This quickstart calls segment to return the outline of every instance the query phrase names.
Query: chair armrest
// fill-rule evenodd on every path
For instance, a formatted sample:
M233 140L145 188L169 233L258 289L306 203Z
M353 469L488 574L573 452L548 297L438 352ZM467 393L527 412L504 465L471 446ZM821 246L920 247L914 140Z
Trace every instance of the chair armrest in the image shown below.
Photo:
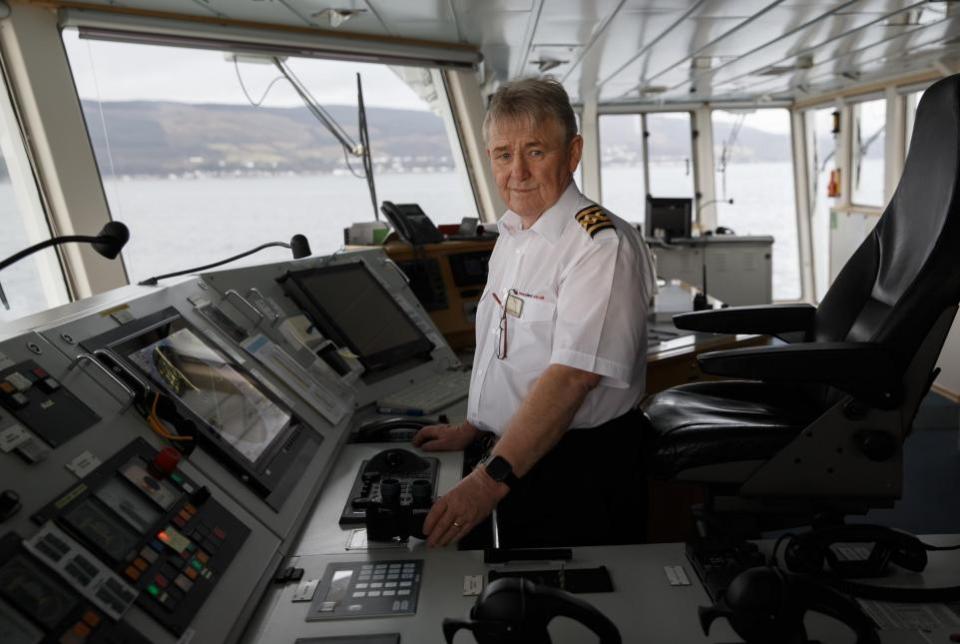
M715 375L760 380L771 382L793 382L818 383L835 387L877 407L890 408L900 403L903 370L898 367L891 353L882 345L874 343L833 342L829 343L809 343L728 350L705 353L698 356L699 365L704 372Z
M684 313L673 316L673 322L677 328L686 330L734 334L759 334L774 335L793 332L808 332L812 330L816 308L809 304L783 304L778 305L746 306Z

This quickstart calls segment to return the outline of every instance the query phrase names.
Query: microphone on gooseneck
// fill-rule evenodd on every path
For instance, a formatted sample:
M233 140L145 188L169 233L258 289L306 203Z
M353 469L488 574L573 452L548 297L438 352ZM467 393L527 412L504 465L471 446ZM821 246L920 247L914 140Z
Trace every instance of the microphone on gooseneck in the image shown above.
M40 242L18 252L0 261L0 270L4 269L37 252L46 248L70 242L81 242L91 244L97 253L111 260L116 258L125 244L129 239L129 230L122 222L112 221L104 225L100 232L96 236L78 235L58 236ZM0 288L0 304L9 311L9 304L1 285Z
M291 238L290 245L294 259L299 259L309 257L312 253L308 240L303 234L296 234Z
M104 225L97 237L97 240L92 243L93 248L101 255L109 259L115 259L119 254L123 247L129 239L129 229L122 223L118 221L111 221Z
M139 285L152 286L157 284L159 280L199 272L217 267L245 257L264 249L272 247L279 247L291 249L294 259L300 259L311 255L310 245L306 237L301 234L297 234L292 237L290 242L269 242L247 251L210 264L169 273L149 278L140 282Z

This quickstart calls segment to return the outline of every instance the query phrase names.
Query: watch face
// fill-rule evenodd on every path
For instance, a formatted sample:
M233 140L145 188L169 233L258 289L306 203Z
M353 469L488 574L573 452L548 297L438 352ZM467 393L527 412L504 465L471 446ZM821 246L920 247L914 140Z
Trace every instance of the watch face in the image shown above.
M503 482L512 472L512 467L502 456L496 456L486 465L486 469L491 478L499 482Z

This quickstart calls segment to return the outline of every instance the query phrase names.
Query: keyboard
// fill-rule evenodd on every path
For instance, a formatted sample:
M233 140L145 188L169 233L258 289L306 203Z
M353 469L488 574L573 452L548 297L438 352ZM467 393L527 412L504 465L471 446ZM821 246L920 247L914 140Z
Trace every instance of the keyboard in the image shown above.
M471 371L448 371L435 374L408 387L389 395L378 401L378 406L384 413L394 413L412 415L429 414L446 407L468 396L471 375Z

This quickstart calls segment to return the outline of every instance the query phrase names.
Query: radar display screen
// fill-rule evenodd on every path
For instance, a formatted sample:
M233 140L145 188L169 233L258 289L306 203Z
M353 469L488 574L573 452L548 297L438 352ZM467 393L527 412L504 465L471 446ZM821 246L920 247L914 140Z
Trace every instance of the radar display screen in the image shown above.
M122 354L168 393L176 398L246 460L254 464L291 424L292 416L272 400L245 374L236 368L228 357L212 347L180 320L176 320L113 349Z
M114 512L123 519L140 535L146 534L162 517L161 513L154 508L146 497L121 479L117 477L111 477L105 484L96 491L96 497Z
M89 497L72 505L61 517L70 526L75 534L84 538L90 545L106 554L116 562L124 562L128 560L139 544L140 538L110 513L108 509L100 505L95 499Z
M0 566L0 594L19 610L24 613L49 630L55 628L78 604L77 596L62 588L63 584L45 571L40 565L33 562L19 553Z

